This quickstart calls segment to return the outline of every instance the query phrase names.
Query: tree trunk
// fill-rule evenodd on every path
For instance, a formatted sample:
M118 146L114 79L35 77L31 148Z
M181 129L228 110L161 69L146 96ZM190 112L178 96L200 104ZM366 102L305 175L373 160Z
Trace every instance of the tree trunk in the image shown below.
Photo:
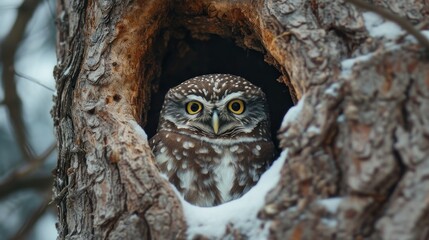
M402 37L388 44L382 37L377 38L368 33L361 10L351 4L340 1L273 1L192 0L180 1L157 0L127 1L63 1L58 2L58 30L57 49L58 63L55 70L58 93L53 113L58 140L59 157L54 190L59 213L59 239L182 239L190 237L182 205L171 186L158 172L142 126L146 126L151 97L157 89L169 41L188 31L193 39L207 39L214 35L232 39L240 46L262 52L266 60L282 73L281 81L288 86L293 99L300 102L294 108L295 118L284 121L279 131L280 148L287 154L279 182L267 195L265 205L259 212L258 218L269 227L268 239L428 239L429 229L429 66L423 47ZM385 8L417 25L428 19L429 5L422 1L385 0L373 2L373 7ZM253 238L233 222L225 231L224 238ZM212 238L203 232L195 238Z

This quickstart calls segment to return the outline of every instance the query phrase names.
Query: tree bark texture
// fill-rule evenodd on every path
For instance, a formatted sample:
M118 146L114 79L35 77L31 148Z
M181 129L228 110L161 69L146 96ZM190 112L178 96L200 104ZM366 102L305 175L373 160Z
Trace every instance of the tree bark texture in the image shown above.
M242 47L261 51L265 56L265 60L279 69L295 100L300 100L301 109L296 120L283 125L279 132L280 147L288 152L288 158L282 169L280 182L266 197L266 205L260 210L259 218L271 222L269 239L428 239L429 229L429 65L423 48L415 43L392 49L385 47L382 39L372 38L366 30L361 10L343 1L312 0L218 1L196 0L177 1L157 0L125 1L59 1L58 5L58 32L57 47L58 63L55 70L58 93L53 113L58 139L59 158L54 188L59 214L59 239L185 239L187 227L180 202L166 180L159 175L144 133L137 126L145 124L152 91L157 87L156 77L161 73L161 61L169 39L185 28L196 39L208 38L212 34L233 39ZM417 25L428 19L429 7L425 1L384 0L372 2L375 7L383 7ZM342 74L341 62L346 59L372 53L370 60L355 64L348 74ZM338 210L333 214L320 200L340 198ZM229 229L224 238L252 237L238 229Z

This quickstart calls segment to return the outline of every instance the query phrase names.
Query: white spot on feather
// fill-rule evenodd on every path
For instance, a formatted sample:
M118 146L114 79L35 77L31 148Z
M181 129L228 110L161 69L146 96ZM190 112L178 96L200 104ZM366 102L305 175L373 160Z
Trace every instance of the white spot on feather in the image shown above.
M177 160L181 160L182 158L182 156L178 154L176 155L174 155Z
M253 149L252 152L254 155L259 156L260 154L259 150L257 149Z
M170 160L170 158L166 153L163 153L156 155L156 161L158 164L162 164Z
M168 161L167 164L167 171L171 171L173 167L173 165L172 161Z
M195 144L191 142L186 141L183 143L183 147L186 149L189 149L194 147L195 145Z
M236 152L238 149L239 148L238 145L233 145L235 146L231 146L230 149L231 152Z
M201 148L195 152L198 154L206 154L210 151L208 149L203 147L204 148Z
M214 151L218 154L221 154L222 152L222 151L218 146L214 145L213 146Z

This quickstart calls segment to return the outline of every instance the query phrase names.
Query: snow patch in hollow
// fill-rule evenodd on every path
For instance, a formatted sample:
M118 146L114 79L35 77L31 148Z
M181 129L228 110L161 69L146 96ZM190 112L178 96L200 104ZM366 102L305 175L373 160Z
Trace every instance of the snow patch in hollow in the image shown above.
M147 140L148 139L147 135L143 129L136 121L132 120L129 121L129 122L134 129L136 133L142 137L142 138Z
M297 121L298 117L302 111L304 104L305 99L305 95L303 95L301 99L298 101L297 105L294 106L290 108L284 117L282 121L281 128L285 128L287 124L291 123L292 122Z
M257 214L263 207L265 203L265 196L278 182L280 178L280 171L284 163L287 156L287 151L283 151L280 156L266 172L261 177L257 184L248 192L240 198L215 207L200 207L192 205L183 199L175 187L171 185L181 200L183 207L184 213L188 226L188 238L192 239L199 234L212 238L219 239L224 235L227 225L230 223L243 232L247 234L248 239L266 239L268 235L269 223L261 227L262 221L257 218Z

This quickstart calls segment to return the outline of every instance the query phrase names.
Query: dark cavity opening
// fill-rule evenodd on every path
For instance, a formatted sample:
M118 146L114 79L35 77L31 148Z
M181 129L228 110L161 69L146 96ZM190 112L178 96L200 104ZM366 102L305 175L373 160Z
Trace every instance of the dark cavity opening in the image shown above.
M284 84L277 81L281 74L276 68L265 62L263 54L259 52L239 47L230 39L226 39L213 35L207 40L197 40L187 36L180 38L174 38L170 40L161 67L161 74L159 78L155 80L154 86L158 88L152 90L151 103L145 130L150 139L156 132L160 113L165 95L169 89L181 83L186 80L199 75L221 73L237 75L243 77L261 88L265 92L270 109L271 123L271 130L274 143L278 146L277 133L284 115L293 104L288 87Z

